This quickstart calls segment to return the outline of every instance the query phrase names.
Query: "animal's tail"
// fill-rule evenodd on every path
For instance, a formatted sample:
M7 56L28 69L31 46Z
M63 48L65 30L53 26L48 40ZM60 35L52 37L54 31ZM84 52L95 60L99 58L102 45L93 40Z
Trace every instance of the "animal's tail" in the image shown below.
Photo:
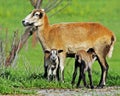
M110 58L112 57L112 53L114 48L114 44L116 40L115 36L113 35L111 38L111 42L109 50L107 55L109 59Z

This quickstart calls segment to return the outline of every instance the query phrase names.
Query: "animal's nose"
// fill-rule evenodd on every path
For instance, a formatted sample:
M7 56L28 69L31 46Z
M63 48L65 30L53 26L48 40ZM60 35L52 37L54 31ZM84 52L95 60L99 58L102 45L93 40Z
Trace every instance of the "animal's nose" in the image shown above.
M55 62L55 59L54 59L51 61Z
M25 21L26 20L22 20L22 24L24 25Z
M52 67L51 70L53 71L55 68L56 67Z

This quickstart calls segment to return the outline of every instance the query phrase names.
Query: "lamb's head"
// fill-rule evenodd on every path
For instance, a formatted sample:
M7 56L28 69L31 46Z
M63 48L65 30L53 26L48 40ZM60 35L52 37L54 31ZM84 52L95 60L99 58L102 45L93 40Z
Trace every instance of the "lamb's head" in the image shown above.
M42 25L43 24L43 20L44 14L45 14L44 9L34 9L29 15L24 18L26 19L23 19L22 23L25 27L30 26L38 27Z
M59 56L59 53L63 52L63 50L52 49L50 50L44 50L46 51L44 52L49 54L50 61L53 63L54 63L58 60Z
M97 58L97 54L96 54L94 49L92 48L91 48L86 52L91 55L93 63L96 59L97 61L98 56Z

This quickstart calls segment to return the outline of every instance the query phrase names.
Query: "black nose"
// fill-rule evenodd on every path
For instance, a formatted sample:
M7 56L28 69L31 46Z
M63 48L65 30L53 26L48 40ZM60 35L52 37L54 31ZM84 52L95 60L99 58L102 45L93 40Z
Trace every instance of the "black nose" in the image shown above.
M24 26L25 21L23 19L22 23Z
M52 71L57 67L52 67L51 69Z
M52 60L54 62L57 60L54 60L56 59Z

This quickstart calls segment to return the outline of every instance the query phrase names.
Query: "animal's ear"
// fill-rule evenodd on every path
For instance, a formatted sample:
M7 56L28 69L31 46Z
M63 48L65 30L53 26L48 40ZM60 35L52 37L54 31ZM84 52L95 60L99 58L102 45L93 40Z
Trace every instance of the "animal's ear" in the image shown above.
M50 51L48 50L43 51L46 53L50 53Z
M95 52L93 48L89 48L87 52L87 53L91 53Z
M44 12L46 10L42 9L40 10Z
M75 56L75 60L78 60L77 61L77 62L81 63L81 57L80 59L79 55L76 54ZM76 62L76 61L75 61L75 62Z
M58 50L58 54L59 53L63 52L63 50Z
M97 60L98 58L96 54L93 54L92 57L93 59Z
M40 11L39 18L42 18L43 17L43 13L41 12Z

